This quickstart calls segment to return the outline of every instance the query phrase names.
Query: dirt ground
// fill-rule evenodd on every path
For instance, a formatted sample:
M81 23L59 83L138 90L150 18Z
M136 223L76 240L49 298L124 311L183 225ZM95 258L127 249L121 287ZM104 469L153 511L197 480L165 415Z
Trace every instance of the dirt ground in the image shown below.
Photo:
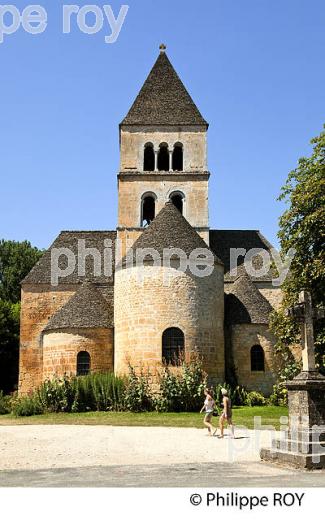
M228 462L252 462L259 461L259 451L261 447L271 445L271 432L265 431L237 430L234 441L227 435L222 439L215 437L208 437L206 430L193 428L129 427L95 426L36 425L34 426L0 426L0 470L12 470L85 467L91 466L136 465Z

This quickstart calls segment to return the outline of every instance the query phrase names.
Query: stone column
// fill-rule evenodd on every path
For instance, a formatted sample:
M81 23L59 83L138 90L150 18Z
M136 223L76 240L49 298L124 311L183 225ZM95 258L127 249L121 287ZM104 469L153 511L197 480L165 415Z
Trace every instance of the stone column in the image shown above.
M173 167L173 151L171 150L169 150L169 171L172 171Z
M154 150L155 158L155 162L154 171L157 172L158 170L158 151L156 150Z

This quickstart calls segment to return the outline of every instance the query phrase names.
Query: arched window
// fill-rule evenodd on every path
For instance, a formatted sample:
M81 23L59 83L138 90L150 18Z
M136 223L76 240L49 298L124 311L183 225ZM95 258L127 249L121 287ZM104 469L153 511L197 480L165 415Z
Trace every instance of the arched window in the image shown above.
M174 148L172 156L172 167L173 171L182 171L183 169L183 145L180 143L175 143Z
M185 344L184 333L179 328L173 327L165 330L162 337L162 355L163 361L170 365L177 366L180 362L184 353Z
M251 349L251 371L265 371L264 354L263 348L259 345L254 345Z
M152 143L146 143L144 149L144 165L143 167L144 171L154 171L155 167L155 159L154 148Z
M141 222L141 226L143 227L147 227L154 220L155 216L155 196L152 194L148 194L144 196L143 195L142 201Z
M77 358L77 376L81 376L86 375L90 372L90 364L91 360L90 355L87 351L82 351L78 353Z
M184 203L183 205L184 200L184 196L183 194L178 192L175 192L170 195L170 200L174 205L180 212L182 215L183 213L183 209Z
M168 146L166 143L162 143L159 147L158 158L158 170L161 171L169 171L169 153Z

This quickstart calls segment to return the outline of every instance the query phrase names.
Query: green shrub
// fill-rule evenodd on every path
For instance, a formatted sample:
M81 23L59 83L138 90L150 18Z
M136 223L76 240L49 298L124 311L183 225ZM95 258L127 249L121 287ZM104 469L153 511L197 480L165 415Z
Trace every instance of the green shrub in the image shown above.
M216 403L221 403L223 397L221 389L225 388L232 403L232 405L243 406L248 404L247 401L248 392L244 387L240 386L233 387L226 383L223 384L217 384L214 391Z
M154 398L151 390L150 383L151 376L149 372L145 373L143 367L140 368L139 374L137 374L134 368L129 363L129 373L125 390L124 401L126 409L133 412L137 412L150 411L154 409Z
M54 378L50 380L47 380L35 391L34 396L43 410L49 413L70 412L74 397L71 381L72 380L65 376L62 378Z
M33 396L29 397L25 396L26 397L21 397L14 400L12 404L12 411L14 415L18 416L22 416L27 417L25 416L39 415L43 413L43 410L37 398L38 397Z
M3 391L0 391L0 415L2 415L9 414L11 411L11 397L3 394Z
M288 392L286 388L282 384L278 384L273 386L273 391L269 398L269 404L276 406L287 406L288 402Z
M193 353L191 360L187 361L183 359L178 369L172 368L166 365L159 371L158 375L159 391L156 397L156 407L157 411L166 412L197 411L202 405L202 401L204 398L204 389L207 385L206 374L203 370L201 358Z
M94 374L90 377L95 406L97 411L122 411L124 408L125 380L117 376L113 373L97 373L99 374Z
M254 391L247 393L247 404L252 407L255 406L263 406L267 404L267 400L265 398L261 393Z

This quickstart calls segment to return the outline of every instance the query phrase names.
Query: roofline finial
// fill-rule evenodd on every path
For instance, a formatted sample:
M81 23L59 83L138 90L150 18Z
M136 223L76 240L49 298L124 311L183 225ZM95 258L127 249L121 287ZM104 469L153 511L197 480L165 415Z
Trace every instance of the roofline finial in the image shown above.
M160 51L160 53L165 53L167 47L166 46L164 43L161 43L159 47Z

